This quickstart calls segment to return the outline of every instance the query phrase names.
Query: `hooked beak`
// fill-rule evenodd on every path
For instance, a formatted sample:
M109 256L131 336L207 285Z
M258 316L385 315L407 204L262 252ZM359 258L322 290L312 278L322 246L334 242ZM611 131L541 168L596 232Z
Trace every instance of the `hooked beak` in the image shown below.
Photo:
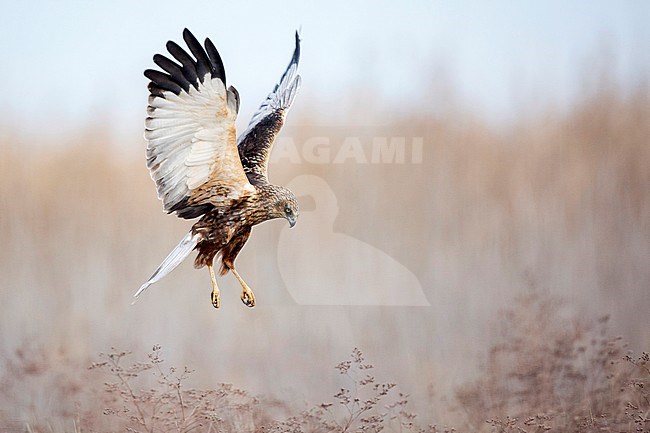
M297 221L297 217L293 215L289 216L287 216L286 218L288 221L291 229L295 225Z

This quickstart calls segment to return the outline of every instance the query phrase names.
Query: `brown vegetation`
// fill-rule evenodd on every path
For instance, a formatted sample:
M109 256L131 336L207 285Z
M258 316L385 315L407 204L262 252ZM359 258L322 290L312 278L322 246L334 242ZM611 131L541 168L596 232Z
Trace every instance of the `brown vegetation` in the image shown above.
M496 431L513 432L594 432L645 431L650 429L650 401L647 353L636 359L627 353L620 337L612 338L607 331L608 316L595 323L585 323L577 319L564 317L559 313L557 300L529 296L521 301L520 305L504 313L501 324L502 336L490 350L480 378L457 391L458 410L462 412L471 430L481 430L489 414L488 422Z
M609 337L606 317L592 324L564 316L558 311L559 300L528 296L500 315L501 337L492 347L477 379L460 387L452 404L445 405L444 411L461 413L463 418L455 428L423 426L420 416L412 412L409 396L394 383L378 381L374 374L375 366L367 362L360 350L354 349L350 357L334 367L347 382L329 401L300 410L292 404L265 397L257 397L227 383L204 389L188 387L187 383L193 371L187 367L180 369L166 366L160 346L155 346L145 361L132 361L131 353L114 350L101 356L86 373L69 363L65 371L52 370L50 366L59 364L39 359L43 354L18 352L3 378L2 407L9 407L24 381L37 378L49 395L66 402L69 408L56 414L56 420L63 423L55 428L51 421L38 418L37 401L26 401L34 412L29 420L11 421L11 414L0 413L0 431L51 432L55 431L96 432L122 431L139 432L257 432L276 433L377 432L381 431L429 433L458 431L515 432L650 432L650 359L647 351L638 358L626 353L621 339ZM427 405L441 404L430 400Z

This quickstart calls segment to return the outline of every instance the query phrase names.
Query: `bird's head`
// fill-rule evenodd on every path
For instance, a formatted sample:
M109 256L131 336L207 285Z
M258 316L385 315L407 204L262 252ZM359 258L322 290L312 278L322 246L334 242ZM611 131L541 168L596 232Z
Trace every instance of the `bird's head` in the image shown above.
M291 228L296 224L299 213L299 210L297 200L295 196L291 191L287 190L289 193L289 195L278 203L279 209L281 213L283 218L287 219Z
M268 199L270 202L270 212L272 218L285 218L289 223L290 227L292 227L296 224L299 213L299 209L297 199L293 192L286 188L281 186L269 185L266 189Z

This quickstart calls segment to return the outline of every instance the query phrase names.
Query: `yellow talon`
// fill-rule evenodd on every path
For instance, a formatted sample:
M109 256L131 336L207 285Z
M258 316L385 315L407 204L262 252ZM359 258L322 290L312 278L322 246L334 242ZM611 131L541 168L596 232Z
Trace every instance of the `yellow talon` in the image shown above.
M219 290L213 290L211 294L211 302L214 308L219 308L220 306L220 294Z
M254 307L255 305L255 298L253 292L249 289L247 290L243 290L241 295L241 299L244 304L249 307Z

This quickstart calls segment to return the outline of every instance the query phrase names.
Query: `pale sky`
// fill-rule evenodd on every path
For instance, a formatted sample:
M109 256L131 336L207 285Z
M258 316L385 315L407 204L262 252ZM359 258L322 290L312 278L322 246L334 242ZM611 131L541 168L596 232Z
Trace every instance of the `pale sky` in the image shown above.
M564 103L574 99L581 71L589 70L589 59L604 51L612 53L611 70L624 81L634 81L650 73L650 1L415 1L405 2L369 1L285 2L187 1L24 1L0 0L0 110L5 122L56 134L94 122L104 123L111 129L128 132L142 128L147 91L143 70L153 66L152 55L163 51L167 39L182 41L181 30L187 26L200 40L210 36L223 57L229 82L237 87L242 97L241 127L278 79L293 51L293 32L300 27L303 43L300 71L304 82L299 96L309 107L322 100L322 116L336 116L337 110L353 104L354 89L361 87L374 93L385 107L436 106L438 101L429 99L422 90L442 64L461 100L493 120L516 117L517 102L524 98L548 98Z

